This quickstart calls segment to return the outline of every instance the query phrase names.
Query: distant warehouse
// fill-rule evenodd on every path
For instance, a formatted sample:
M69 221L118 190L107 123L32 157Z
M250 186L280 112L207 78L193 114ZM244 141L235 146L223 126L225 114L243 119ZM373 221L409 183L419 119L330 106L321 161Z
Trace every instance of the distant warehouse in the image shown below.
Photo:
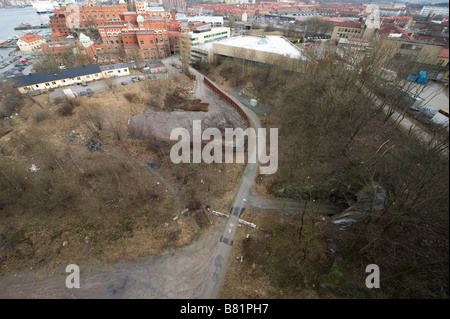
M247 63L258 65L271 65L279 63L281 60L284 67L290 68L289 61L302 60L307 59L299 48L283 37L279 36L268 36L264 37L254 36L240 36L219 41L197 45L191 47L191 60L199 60L212 61L218 58L227 59L234 59L243 60Z
M83 82L88 82L105 78L112 76L120 76L129 75L129 68L124 64L119 64L101 67L97 64L82 66L54 73L45 72L16 77L13 78L15 86L21 93L25 93L35 91L46 91L46 90L69 85L80 84Z

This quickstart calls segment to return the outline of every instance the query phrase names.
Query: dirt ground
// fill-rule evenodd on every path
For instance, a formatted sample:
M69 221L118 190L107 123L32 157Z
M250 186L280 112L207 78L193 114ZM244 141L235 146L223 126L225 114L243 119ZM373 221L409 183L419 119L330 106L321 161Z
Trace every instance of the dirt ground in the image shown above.
M279 212L252 208L248 208L244 213L241 218L257 225L256 229L243 225L239 225L235 238L232 251L227 268L227 272L224 281L219 297L223 299L263 299L286 298L295 298L310 299L319 298L312 284L310 290L303 289L301 295L292 295L289 290L283 290L273 283L268 274L262 271L265 265L254 262L245 254L244 246L246 242L253 241L259 237L264 237L264 233L261 229L263 226L264 217L270 214L274 214L279 215Z
M65 270L66 264L53 267L36 266L17 273L11 272L0 277L0 298L80 298L87 299L106 298L110 299L123 298L141 299L156 298L181 298L185 299L198 298L199 289L205 275L204 268L208 263L209 253L215 246L225 224L224 220L215 216L208 215L211 224L208 230L188 245L177 249L165 249L157 254L143 258L133 262L106 263L105 261L92 258L88 261L80 264L80 289L67 289L64 284L67 274Z
M130 130L134 131L145 132L141 134L149 136L153 136L158 139L168 141L171 131L176 128L184 128L191 132L193 120L202 120L202 130L211 127L220 129L222 132L226 128L240 128L244 129L248 126L237 111L230 107L226 101L219 99L207 89L205 85L201 80L197 79L196 81L187 82L183 81L180 85L186 91L187 99L198 99L208 104L208 112L188 112L176 110L168 112L155 110L155 108L147 110L141 114L130 117Z
M127 122L131 116L144 112L147 106L149 80L117 88L115 90L78 98L79 105L75 106L71 116L61 116L58 112L60 105L49 105L47 95L34 97L43 109L27 100L19 115L1 125L10 132L0 138L0 156L3 163L2 171L14 185L21 185L25 191L17 191L14 187L2 193L0 209L0 274L4 275L23 270L48 267L48 271L55 270L70 262L83 263L96 259L103 265L118 262L130 262L171 249L188 245L207 232L216 218L205 210L206 206L222 211L227 211L234 195L236 185L244 165L217 164L173 165L167 157L170 151L169 145L156 149L149 140L130 138L127 134ZM84 144L92 140L104 143L99 151L90 152ZM187 76L181 75L175 82L184 87L193 83ZM233 112L233 108L221 105L222 113L216 111L215 118ZM26 173L33 163L40 169L36 172ZM130 101L125 94L133 94L142 98ZM182 210L189 207L189 213L181 214ZM74 135L72 142L64 140Z

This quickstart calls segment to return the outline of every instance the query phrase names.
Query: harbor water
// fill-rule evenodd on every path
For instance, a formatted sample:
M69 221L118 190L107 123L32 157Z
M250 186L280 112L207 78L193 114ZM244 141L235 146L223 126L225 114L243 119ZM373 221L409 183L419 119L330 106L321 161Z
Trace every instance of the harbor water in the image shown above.
M32 7L25 7L23 8L0 8L0 42L5 41L15 36L24 34L24 30L14 30L14 28L19 26L22 23L28 23L32 25L49 24L49 18L51 14L37 14L36 10ZM8 58L9 53L15 50L18 46L13 46L15 47L0 48L0 61ZM43 36L48 33L50 33L50 29L35 29L34 31L41 31L37 34Z

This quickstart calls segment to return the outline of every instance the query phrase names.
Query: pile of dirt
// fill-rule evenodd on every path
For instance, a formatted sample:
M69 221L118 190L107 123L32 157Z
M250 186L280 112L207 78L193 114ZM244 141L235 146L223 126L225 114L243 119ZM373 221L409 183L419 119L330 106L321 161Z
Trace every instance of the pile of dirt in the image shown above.
M166 109L173 110L180 109L186 111L191 111L195 112L199 111L203 112L207 112L208 110L209 103L204 103L199 99L192 99L194 100L189 99L188 94L186 90L181 88L178 88L174 91L166 94L164 102Z
M181 109L187 111L196 111L207 112L209 104L207 103L202 103L200 99L195 99L190 101L189 102L189 103L181 105L180 108Z

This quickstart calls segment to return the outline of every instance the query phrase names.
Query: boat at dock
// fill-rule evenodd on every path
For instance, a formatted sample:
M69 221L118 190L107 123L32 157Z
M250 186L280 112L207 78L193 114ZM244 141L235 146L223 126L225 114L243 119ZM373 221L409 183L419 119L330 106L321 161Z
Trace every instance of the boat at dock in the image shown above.
M18 39L16 38L11 38L5 41L0 42L0 48L16 47L16 44Z
M58 1L48 0L37 0L33 2L32 1L32 5L35 9L38 14L53 13L54 10L60 8L58 3L56 2Z
M8 38L8 39L4 41L0 41L0 48L16 47L17 45L17 41L22 37L27 34L37 34L41 32L43 30L25 30L27 31L22 31L21 33Z
M21 23L20 25L14 28L14 30L20 30L37 29L42 29L49 28L49 25L47 24L33 25L35 26L28 24L30 23Z

